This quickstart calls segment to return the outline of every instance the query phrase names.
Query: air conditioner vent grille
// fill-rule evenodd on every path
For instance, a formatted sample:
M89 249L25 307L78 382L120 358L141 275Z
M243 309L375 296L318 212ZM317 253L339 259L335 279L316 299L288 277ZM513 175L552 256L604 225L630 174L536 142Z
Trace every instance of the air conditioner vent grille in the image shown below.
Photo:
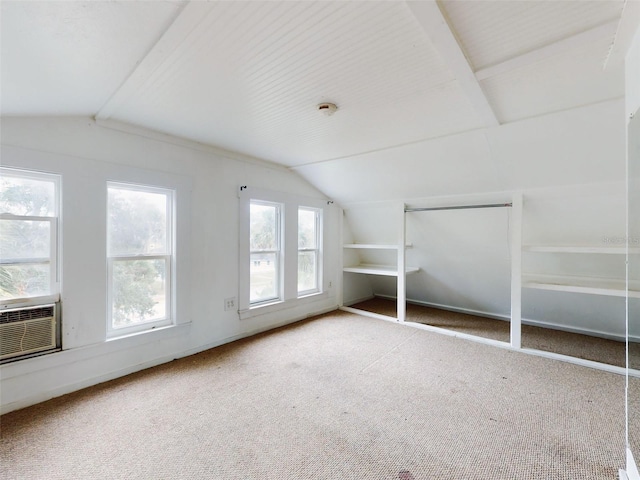
M55 305L48 305L29 308L10 310L0 312L0 360L56 349L56 328Z
M0 312L0 324L11 323L16 322L46 318L54 316L54 306L52 305L42 307L19 309Z

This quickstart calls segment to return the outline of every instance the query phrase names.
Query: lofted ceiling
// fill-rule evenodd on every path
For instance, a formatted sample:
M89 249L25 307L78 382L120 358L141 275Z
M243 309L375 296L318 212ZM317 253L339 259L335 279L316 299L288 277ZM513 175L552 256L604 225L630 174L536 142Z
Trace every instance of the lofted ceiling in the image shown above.
M127 123L216 146L293 167L342 158L474 130L495 128L504 124L622 97L624 93L623 64L612 59L624 9L638 7L632 0L574 1L263 1L1 1L1 115L6 116L80 115ZM335 102L339 108L333 116L324 116L316 110L320 102Z

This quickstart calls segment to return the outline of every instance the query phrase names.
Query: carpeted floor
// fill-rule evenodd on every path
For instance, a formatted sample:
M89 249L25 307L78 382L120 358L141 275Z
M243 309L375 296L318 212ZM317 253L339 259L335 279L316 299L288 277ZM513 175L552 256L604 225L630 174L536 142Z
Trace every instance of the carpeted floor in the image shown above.
M465 479L614 479L624 462L624 380L622 376L342 312L335 312L227 345L2 416L0 478L13 480L66 479L297 479L410 480L456 478ZM631 386L640 395L637 382Z
M351 479L358 480L462 478L467 479L613 479L624 462L624 377L342 312L334 312L39 404L1 417L0 477L14 480L63 479Z
M623 367L626 365L625 343L596 337L526 325L522 325L522 347L552 352ZM506 342L510 341L510 326L509 322L471 315L441 310L413 304L407 304L407 321L424 324L477 336ZM364 310L395 317L396 307L396 301L377 297L351 306ZM640 344L630 344L630 364L640 366Z

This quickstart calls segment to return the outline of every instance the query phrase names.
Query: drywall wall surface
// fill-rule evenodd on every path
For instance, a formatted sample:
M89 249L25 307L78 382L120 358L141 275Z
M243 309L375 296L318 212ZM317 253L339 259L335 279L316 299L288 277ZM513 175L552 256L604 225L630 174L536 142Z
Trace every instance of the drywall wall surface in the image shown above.
M345 272L344 271L340 287L342 290L342 305L348 306L374 297L369 276L355 273ZM350 211L343 211L343 227L342 234L343 244L351 244L358 243L353 234L349 221L351 216ZM343 248L343 266L351 266L360 264L362 261L358 250L347 248Z
M64 351L0 366L2 411L7 411L163 362L337 307L337 284L341 253L339 239L342 220L339 207L330 207L325 216L325 295L297 304L288 304L284 310L240 320L236 311L224 311L224 299L238 296L238 188L243 184L316 198L325 197L297 175L281 167L133 128L107 128L85 118L2 118L2 165L62 174L62 326ZM130 182L175 188L177 196L177 299L176 326L151 332L106 341L106 181Z
M294 169L328 195L344 205L357 202L387 201L427 197L476 194L502 191L525 190L557 186L623 181L625 173L624 100L621 98L592 105L506 124L495 128L477 130L447 137L423 141L359 155L297 167Z
M626 231L625 222L626 210L625 203L626 190L624 181L607 183L596 183L588 185L568 186L560 188L546 188L525 191L523 219L523 243L528 244L550 244L612 246L624 236Z
M345 243L393 246L399 245L401 241L404 204L397 202L393 203L381 203L352 206L344 210L345 232ZM372 297L374 293L382 293L379 286L381 280L378 276L356 273L344 272L344 304L349 305ZM397 249L352 249L346 248L344 252L344 266L351 266L359 264L397 266ZM385 277L386 283L390 284L390 290L395 295L397 284L397 277Z
M411 300L504 315L508 314L510 309L510 278L509 221L511 213L509 208L501 208L477 210L455 210L405 213L401 203L393 202L388 204L377 203L352 205L345 209L347 221L358 243L397 244L403 215L405 216L406 264L411 267L420 267L418 272L407 275L406 286L407 298ZM481 203L506 202L510 197L507 193L488 196L482 195L428 199L407 199L407 203L414 207L422 207ZM392 277L369 276L369 281L374 294L395 297L397 293L396 279ZM358 251L362 263L395 265L397 252L393 251L368 251Z
M523 212L523 242L525 246L530 245L612 247L623 247L625 243L626 227L625 187L624 182L532 190L525 193ZM619 297L537 290L525 288L523 292L523 318L574 329L589 333L610 335L615 338L623 338L625 334L624 318L625 314L624 298ZM545 253L524 251L522 260L523 273L534 274L614 279L623 282L625 277L625 256L621 254Z
M407 265L421 269L407 276L407 298L414 301L506 319L510 317L511 270L512 248L510 243L513 213L510 207L414 212L406 214ZM531 245L614 247L621 245L625 237L625 197L624 182L617 182L529 190L523 191L522 233L524 246ZM540 290L523 288L523 320L558 328L615 338L624 337L624 298ZM625 255L558 253L540 253L523 251L522 266L524 274L596 277L625 280ZM353 236L363 243L383 243L393 238L398 220L398 210L372 203L367 205L357 204L345 208ZM502 203L510 201L511 193L504 192L488 195L471 195L423 199L408 198L405 202L411 207L424 207ZM371 277L369 285L374 295L396 296L395 278ZM361 260L371 263L385 263L381 253L361 253Z
M626 118L629 119L630 115L635 112L640 108L640 28L637 29L631 45L627 54L625 64L625 86Z
M407 277L407 298L420 301L503 315L507 315L510 310L510 227L511 208L503 208L432 211L407 213L407 240L414 246L407 251L407 263L412 266L418 266L420 271Z

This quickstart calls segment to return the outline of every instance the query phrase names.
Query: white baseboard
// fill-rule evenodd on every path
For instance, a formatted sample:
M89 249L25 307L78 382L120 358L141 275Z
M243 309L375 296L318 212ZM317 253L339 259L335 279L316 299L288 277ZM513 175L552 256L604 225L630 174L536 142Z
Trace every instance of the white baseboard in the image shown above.
M625 341L625 337L621 335L611 333L597 330L581 328L543 321L528 319L522 319L522 324L556 330L598 337L623 342ZM491 312L487 312L441 304L411 299L407 299L407 303L419 305L442 310L449 311L505 321L510 321L510 316ZM396 301L396 296L384 295L375 295L382 298ZM636 342L640 342L640 337L631 336L629 341Z
M346 306L343 306L339 309L350 313L354 313L359 315L386 321L397 322L397 318L392 317L372 312L354 308Z
M367 295L369 296L362 297L355 299L349 299L348 301L344 301L342 306L349 307L356 304L370 300L374 299L376 295Z
M626 453L626 469L625 473L628 480L640 480L640 473L637 466L635 462L634 456L629 448L627 448Z
M301 321L313 316L337 310L337 306L328 307L284 321L274 323L267 326L217 340L217 341L175 353L154 358L141 363L118 369L102 374L69 383L53 389L27 396L15 401L0 405L0 415L14 411L86 388L143 370L157 366L181 358L187 357L210 349L264 332Z

